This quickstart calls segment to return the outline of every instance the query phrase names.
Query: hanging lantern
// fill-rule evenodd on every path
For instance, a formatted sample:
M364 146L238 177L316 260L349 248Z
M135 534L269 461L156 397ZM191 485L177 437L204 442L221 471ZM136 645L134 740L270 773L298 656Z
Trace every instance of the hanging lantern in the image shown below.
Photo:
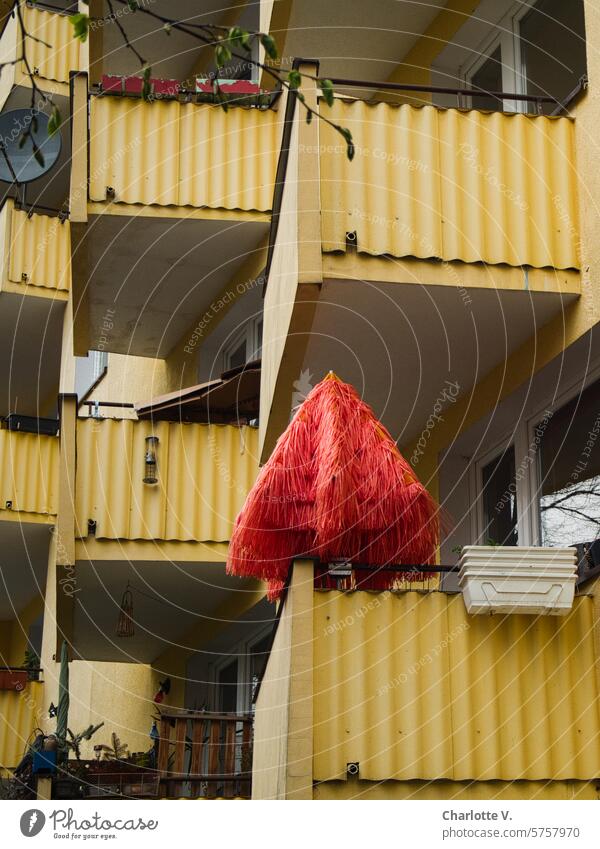
M147 484L156 484L158 480L157 473L157 450L159 439L157 436L153 435L146 437L145 466L145 472L143 482Z
M135 633L133 619L133 602L131 590L128 585L122 597L116 631L117 638L128 638L133 637Z
M414 570L403 572L400 564L428 566L434 564L440 534L438 507L369 406L360 399L354 388L331 373L313 389L298 410L256 480L237 519L229 547L227 572L268 581L268 597L275 600L280 595L293 558L315 558L346 574L351 563L373 566L361 581L361 589L388 590L396 581L422 578L423 573ZM399 564L398 571L377 568Z

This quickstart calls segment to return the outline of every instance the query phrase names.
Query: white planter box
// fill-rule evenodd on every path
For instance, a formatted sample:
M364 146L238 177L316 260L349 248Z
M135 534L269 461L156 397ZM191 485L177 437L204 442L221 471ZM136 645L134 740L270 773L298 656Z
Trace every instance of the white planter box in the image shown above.
M564 615L572 608L576 578L576 548L555 548L500 546L465 546L462 551L460 563L459 582L467 612L471 614L486 613L510 613Z

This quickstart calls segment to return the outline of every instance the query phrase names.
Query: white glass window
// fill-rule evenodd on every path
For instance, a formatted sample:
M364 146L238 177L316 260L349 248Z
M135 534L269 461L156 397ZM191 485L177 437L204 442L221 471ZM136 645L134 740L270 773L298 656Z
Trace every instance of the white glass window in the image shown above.
M225 347L223 355L224 365L224 370L228 370L240 367L247 363L259 359L261 355L263 324L262 315L247 322L242 331L235 335Z
M598 538L600 527L600 382L599 380L556 411L546 424L541 438L538 455L539 486L537 496L541 545L566 546L592 542Z
M517 485L515 469L515 451L512 445L492 461L483 466L481 473L483 520L482 543L490 545L517 545L518 537L517 496Z

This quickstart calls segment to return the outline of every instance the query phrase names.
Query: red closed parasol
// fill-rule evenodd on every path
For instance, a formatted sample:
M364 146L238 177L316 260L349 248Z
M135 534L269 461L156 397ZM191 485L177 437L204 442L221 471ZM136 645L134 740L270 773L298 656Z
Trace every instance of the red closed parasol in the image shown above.
M340 560L372 565L374 570L360 586L376 589L390 588L401 572L376 570L390 564L433 565L439 541L439 517L437 505L402 456L391 436L352 387L330 373L310 393L280 438L270 458L261 471L237 519L230 544L227 567L229 573L259 578L269 583L269 598L273 600L279 596L293 558L318 558L325 563Z

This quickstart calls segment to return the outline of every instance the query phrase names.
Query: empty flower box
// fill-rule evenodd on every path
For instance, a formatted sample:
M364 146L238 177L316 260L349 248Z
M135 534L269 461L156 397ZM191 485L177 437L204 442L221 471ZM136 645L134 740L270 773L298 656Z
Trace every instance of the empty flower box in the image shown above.
M459 575L459 583L467 611L471 614L488 613L510 613L560 615L567 614L573 605L576 577L576 548L564 548L501 546L465 546L462 550Z

